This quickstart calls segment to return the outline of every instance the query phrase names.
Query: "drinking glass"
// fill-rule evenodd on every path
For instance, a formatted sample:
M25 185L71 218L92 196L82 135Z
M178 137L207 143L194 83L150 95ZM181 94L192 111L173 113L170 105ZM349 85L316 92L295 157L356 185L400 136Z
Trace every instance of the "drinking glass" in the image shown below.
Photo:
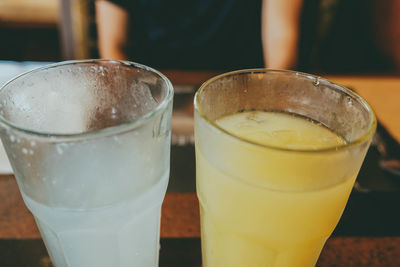
M33 215L54 265L60 267L105 266L137 266L154 267L158 265L160 219L161 205L166 191L169 175L170 141L170 126L173 91L171 84L166 77L154 69L133 62L105 60L84 60L62 62L37 69L24 74L7 83L0 91L0 114L1 138L14 172L24 202Z
M376 127L375 115L368 104L359 96L350 90L321 78L308 74L290 71L261 69L254 69L227 73L213 78L203 84L195 95L195 134L197 193L200 202L203 267L284 266L314 266L326 241L339 221L370 143ZM266 111L275 114L291 114L291 117L305 118L316 127L324 127L326 131L344 140L343 144L334 146L317 148L307 147L285 147L278 144L265 144L237 135L235 131L229 131L216 122L221 118L247 111ZM288 131L270 132L278 139L292 138L297 133Z

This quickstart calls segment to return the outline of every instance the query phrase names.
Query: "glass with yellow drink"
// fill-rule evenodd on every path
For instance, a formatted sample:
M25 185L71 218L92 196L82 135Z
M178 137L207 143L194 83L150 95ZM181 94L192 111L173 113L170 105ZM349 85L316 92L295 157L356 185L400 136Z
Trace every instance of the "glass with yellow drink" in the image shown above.
M325 243L340 219L376 127L376 119L369 105L359 96L347 89L323 79L307 74L288 71L256 69L232 72L215 77L202 85L195 97L195 124L197 191L200 204L203 262L203 267L314 266Z

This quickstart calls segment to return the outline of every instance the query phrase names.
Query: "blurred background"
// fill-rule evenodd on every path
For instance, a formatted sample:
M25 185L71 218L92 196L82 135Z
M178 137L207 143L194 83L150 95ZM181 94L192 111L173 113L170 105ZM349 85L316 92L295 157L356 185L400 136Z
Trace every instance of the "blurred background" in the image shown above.
M380 122L378 137L368 154L344 214L333 236L341 237L328 244L328 251L320 266L398 266L399 255L400 217L397 206L400 202L399 163L400 147L398 143L400 135L399 111L400 87L400 0L152 0L66 0L0 0L0 85L20 73L47 63L73 59L100 58L126 58L161 70L174 84L175 93L172 126L171 168L169 191L169 212L164 213L161 247L160 266L200 266L199 222L195 192L195 168L193 128L193 94L201 82L222 71L253 67L285 68L334 77L334 81L354 89L367 99L376 111ZM0 250L1 266L52 266L32 217L23 204L8 161L0 143L0 193L4 195L0 211ZM112 35L122 28L114 24L131 11L125 7L132 3L135 14L131 15L128 43L123 45L124 55L108 56L103 48L112 41ZM397 160L395 175L382 166L382 160ZM98 2L108 3L112 2L113 8L99 15ZM188 237L180 233L167 236L168 229L188 229ZM108 34L100 33L101 26L111 29ZM388 133L382 125L388 126Z
M303 71L319 73L352 73L397 74L400 69L400 16L400 0L304 0L298 25L299 39L297 44L298 62L294 68ZM23 61L59 61L68 59L99 58L98 37L96 18L95 0L0 0L0 60ZM159 64L145 57L131 58L131 60L163 69L227 70L245 67L260 67L264 65L261 43L261 0L247 0L246 14L253 12L255 16L239 17L242 22L249 20L254 27L244 30L243 38L248 39L248 49L242 46L242 50L252 50L252 59L243 65L227 62L223 64L209 60L196 62L195 52L193 55L193 65L168 61ZM145 55L150 52L143 48L138 54ZM182 17L187 16L186 11L182 8ZM230 47L230 44L223 44L219 47ZM180 6L170 7L179 11ZM240 13L246 12L242 5ZM233 51L237 56L242 52ZM232 39L231 44L237 42ZM147 19L152 20L151 16Z

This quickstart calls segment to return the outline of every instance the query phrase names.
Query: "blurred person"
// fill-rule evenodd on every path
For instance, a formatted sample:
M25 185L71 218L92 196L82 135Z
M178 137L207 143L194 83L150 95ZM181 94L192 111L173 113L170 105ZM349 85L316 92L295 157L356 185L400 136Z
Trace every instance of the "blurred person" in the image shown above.
M300 23L302 11L303 0L263 0L262 9L262 40L264 60L265 66L269 68L284 69L294 69L298 67L299 53Z
M199 69L233 69L261 67L265 66L271 68L289 69L296 68L298 57L299 22L303 0L229 0L217 1L213 0L193 1L160 1L154 0L148 1L96 0L96 7L100 56L104 58L128 59L159 67Z
M383 39L394 41L394 34L387 34L388 29L399 29L399 22L395 23L396 17L398 21L399 5L400 1L396 0L304 0L302 11L299 38L299 48L298 67L301 71L324 73L384 73L389 72L394 69L393 60L388 56L390 52L394 56L394 46L387 42L388 49L385 50L378 40ZM388 6L390 2L394 3L397 2L397 11L394 4L390 5L393 9L385 12L380 12L385 21L384 26L380 30L376 19L379 7ZM377 38L377 32L380 32L386 38ZM396 46L400 49L400 43Z
M104 58L127 59L160 68L229 70L260 67L284 69L295 69L307 72L345 73L386 71L393 67L389 55L399 55L397 46L391 45L389 41L382 45L375 41L373 15L375 11L374 4L377 0L216 0L200 0L196 1L174 0L167 1L155 0L96 0L96 7L100 56ZM394 15L389 24L394 25L399 16ZM400 29L392 25L389 29ZM396 0L386 0L390 2L400 2Z
M264 0L262 16L263 20L263 42L264 60L267 67L287 69L294 68L301 71L319 73L387 73L396 69L400 71L400 9L400 0L278 0Z
M99 55L104 58L126 59L163 69L203 69L230 70L242 68L263 67L262 47L260 31L261 25L261 0L255 0L189 0L171 0L167 1L155 0L136 0L132 1L116 0L96 0L96 18L98 27Z

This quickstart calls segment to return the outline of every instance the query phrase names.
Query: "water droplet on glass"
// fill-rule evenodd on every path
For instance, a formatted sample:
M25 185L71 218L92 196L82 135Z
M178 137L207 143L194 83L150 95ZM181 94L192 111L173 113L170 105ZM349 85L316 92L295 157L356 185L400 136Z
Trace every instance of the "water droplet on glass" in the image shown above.
M121 141L120 141L118 136L113 136L114 141L120 144L121 144Z
M349 96L347 99L347 104L350 108L353 104L353 101Z
M30 143L31 146L34 147L36 146L36 142L32 140Z
M26 148L22 148L22 153L24 154L28 154L28 150Z
M314 86L319 86L320 82L320 77L316 77L316 78L313 82Z
M112 107L111 110L111 118L113 119L117 119L118 118L117 114L118 110L114 107Z
M102 76L104 76L104 67L102 66L99 67L101 75Z
M56 145L56 147L57 153L61 155L62 153L63 155L63 149L58 145Z
M10 135L9 138L11 142L15 142L16 139L14 135Z

